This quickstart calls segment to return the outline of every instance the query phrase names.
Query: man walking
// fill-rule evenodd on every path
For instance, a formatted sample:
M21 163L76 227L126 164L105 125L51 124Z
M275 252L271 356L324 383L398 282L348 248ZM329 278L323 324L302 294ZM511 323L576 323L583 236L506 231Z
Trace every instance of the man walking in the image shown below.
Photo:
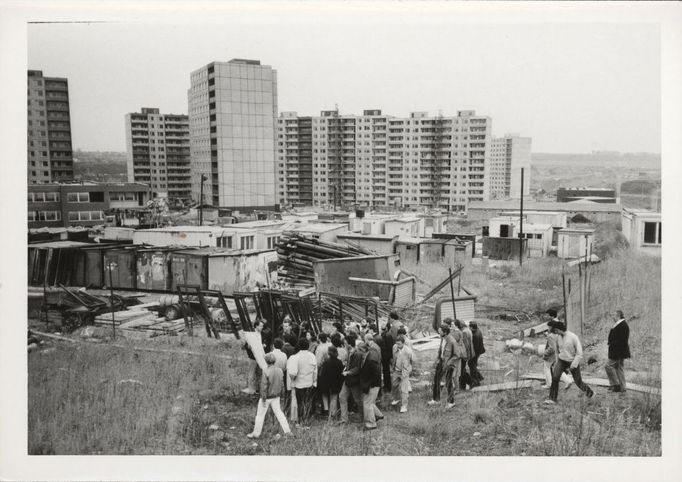
M382 372L381 363L381 356L378 348L369 348L367 343L358 347L358 351L363 354L364 360L360 369L360 380L363 394L362 398L364 430L372 430L377 428L376 421L385 418L376 405L376 401L381 385L381 376Z
M549 399L545 400L545 404L555 404L557 400L559 383L561 376L566 370L570 370L576 386L586 393L588 398L592 398L594 394L591 388L582 381L579 364L582 359L583 352L581 343L577 335L567 330L564 322L552 320L548 324L549 329L558 335L556 341L557 358L553 368Z
M467 362L472 359L474 355L473 342L473 335L471 329L464 323L456 319L455 324L462 334L462 340L466 353L466 358L461 358L461 373L459 379L459 385L460 389L465 390L467 385L473 388L473 381L471 376L467 372Z
M608 361L605 368L610 384L608 390L615 392L626 392L626 382L624 374L624 359L630 358L629 339L629 327L621 310L618 310L614 313L615 317L615 322L608 335Z

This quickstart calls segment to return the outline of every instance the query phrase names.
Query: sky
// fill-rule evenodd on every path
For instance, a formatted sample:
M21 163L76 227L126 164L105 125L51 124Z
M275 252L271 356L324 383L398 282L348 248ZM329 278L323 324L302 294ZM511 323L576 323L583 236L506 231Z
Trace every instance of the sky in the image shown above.
M107 23L32 24L28 26L28 68L42 70L45 76L67 77L69 81L74 149L125 151L124 115L144 107L159 107L162 113L186 113L190 72L210 62L242 58L256 59L278 70L279 111L295 111L302 115L319 115L319 111L338 107L343 114L361 114L363 109L380 109L388 115L405 116L416 110L455 116L458 110L472 110L491 117L494 136L515 133L532 138L532 152L581 153L594 151L661 152L661 69L660 30L655 23L530 22L466 21L455 15L427 11L419 13L332 13L303 16L278 16L264 11L187 21L180 17L153 19L149 16Z

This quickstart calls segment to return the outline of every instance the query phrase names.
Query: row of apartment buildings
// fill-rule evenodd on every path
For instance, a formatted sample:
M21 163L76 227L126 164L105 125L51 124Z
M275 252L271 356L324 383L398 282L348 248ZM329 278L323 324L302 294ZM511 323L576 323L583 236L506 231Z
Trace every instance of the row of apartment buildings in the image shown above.
M530 138L510 135L498 139L492 138L492 118L465 109L454 116L430 115L425 112L412 112L407 118L387 115L378 110L365 110L362 115L341 115L338 110L322 111L320 116L300 116L293 112L278 113L277 70L256 60L234 59L227 62L212 62L190 73L188 115L164 114L154 107L125 115L128 181L150 185L154 194L237 210L270 209L280 206L435 208L451 211L466 211L469 202L520 197L518 177L522 167L530 168ZM43 78L40 71L29 71L29 183L63 182L73 179L67 79ZM525 183L524 194L528 194L530 182Z

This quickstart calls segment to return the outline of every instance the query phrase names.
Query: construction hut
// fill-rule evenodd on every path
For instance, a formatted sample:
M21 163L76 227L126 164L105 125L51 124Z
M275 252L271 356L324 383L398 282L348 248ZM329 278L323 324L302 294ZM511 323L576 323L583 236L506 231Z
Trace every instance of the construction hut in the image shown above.
M208 289L218 290L227 295L231 295L235 292L248 292L256 290L258 286L268 286L277 270L277 253L272 250L253 250L239 251L235 250L211 253L207 254L208 270Z
M661 252L662 238L662 227L661 212L656 212L643 210L623 209L622 214L622 231L628 241L631 248L637 251L660 256Z
M103 254L103 264L102 269L104 286L108 288L112 287L116 289L137 289L137 251L141 246L114 247L106 249Z
M424 232L424 228L425 220L422 218L409 216L411 217L402 217L385 221L385 234L388 235L398 236L401 238L406 238L419 237L420 233Z
M523 235L527 242L527 253L528 257L545 257L548 255L551 245L553 233L552 225L548 224L524 224L523 229Z
M348 233L337 234L338 242L353 247L360 247L380 255L389 255L395 253L395 246L399 236L383 235L367 235L356 233Z
M472 257L473 243L457 239L406 238L396 242L395 251L400 257L401 267L408 269L420 264L444 264L450 266L456 263L461 263Z
M83 286L85 282L85 258L80 248L91 244L74 241L52 241L54 242L38 243L28 245L28 282L30 286L54 286L58 284L63 284L69 286Z
M558 233L557 252L557 257L564 259L570 259L583 257L592 252L592 246L594 235L594 228L575 228L574 227L561 229Z
M467 322L474 320L475 316L475 304L477 297L474 293L461 286L454 298L454 306L452 296L439 298L436 302L433 328L437 330L443 320L448 318L457 319Z

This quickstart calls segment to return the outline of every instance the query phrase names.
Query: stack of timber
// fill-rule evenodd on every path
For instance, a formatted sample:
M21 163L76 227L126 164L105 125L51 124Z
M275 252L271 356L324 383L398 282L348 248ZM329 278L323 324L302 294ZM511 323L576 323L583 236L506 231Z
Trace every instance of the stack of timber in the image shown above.
M321 260L354 257L372 255L370 251L357 247L323 242L293 232L285 231L276 246L279 266L278 271L278 279L282 280L288 287L296 289L304 289L314 286L313 263Z

